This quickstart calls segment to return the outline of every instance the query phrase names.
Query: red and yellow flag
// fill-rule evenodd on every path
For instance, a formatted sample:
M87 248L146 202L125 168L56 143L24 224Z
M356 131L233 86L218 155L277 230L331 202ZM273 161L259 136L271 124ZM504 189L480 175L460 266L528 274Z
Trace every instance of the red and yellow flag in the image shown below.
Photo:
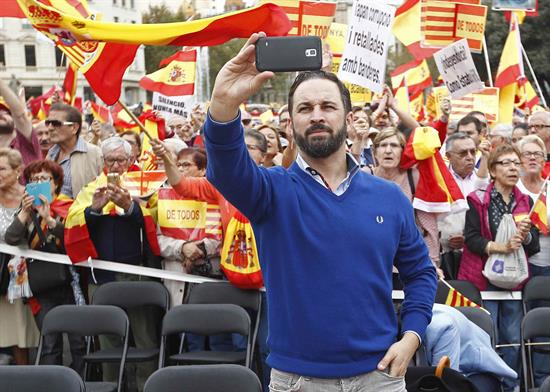
M49 107L51 106L51 98L56 91L56 86L52 86L47 92L40 96L29 100L28 105L33 116L33 117L37 118L41 120L45 119L49 111Z
M277 5L270 3L213 17L184 22L153 24L139 24L104 22L89 18L81 13L67 12L71 9L83 8L84 2L75 0L48 0L48 5L37 0L17 0L23 11L27 16L35 28L48 36L56 36L59 40L63 40L65 45L71 45L78 41L87 41L110 42L122 44L140 45L209 46L221 44L233 38L247 38L254 32L263 31L269 36L277 36L286 35L291 26L287 16ZM68 8L58 6L59 1L66 3Z
M547 183L545 180L544 188L536 201L532 209L530 216L532 224L538 228L540 232L545 235L549 235L548 224L546 199Z
M301 36L318 36L325 40L327 36L336 11L336 2L310 1L300 1L299 9L300 15L300 19L299 23Z
M426 60L414 60L398 67L390 74L392 86L395 88L400 85L403 79L406 78L406 84L408 87L409 96L416 96L425 89L432 86L432 80L428 65Z
M421 0L407 0L396 10L395 18L392 30L397 39L404 44L415 59L420 60L430 57L439 49L435 48L425 48L421 47Z
M92 101L89 101L92 114L95 120L97 120L102 123L108 123L112 122L112 117L109 108L98 104Z
M528 79L524 79L523 81L518 82L516 90L515 106L521 109L527 108L532 109L535 105L539 104L540 100L537 94L532 85Z
M70 208L65 225L64 236L65 246L67 254L73 263L85 261L90 257L94 259L98 257L97 251L90 237L84 213L85 209L92 204L92 198L95 191L98 187L107 185L107 176L103 173L93 181L84 187L80 192ZM156 224L148 209L140 205L144 220L145 236L154 255L161 255L156 233ZM110 202L102 209L102 215L115 215L120 212L118 207L112 202Z
M439 152L441 143L438 132L434 128L428 127L420 127L415 129L409 138L401 159L400 166L404 170L416 165L419 173L419 179L413 201L413 206L417 209L424 211L442 213L440 212L459 211L467 209L467 204L463 195L444 162Z
M480 305L474 302L455 289L449 286L448 294L445 301L445 305L453 307L475 307L483 309Z
M145 75L140 81L140 86L147 90L157 92L167 96L176 96L193 95L194 91L196 60L196 50L189 51L179 51L174 55L162 61L161 66L167 59L169 64L151 74Z
M145 198L151 196L151 194L159 190L166 180L167 176L165 171L145 171L142 170L138 171L127 172L122 178L122 186L127 189L132 197L138 197Z
M298 36L300 29L300 0L262 0L260 3L262 4L271 3L275 4L281 8L285 13L289 19L291 27L287 35L290 36Z
M65 77L62 88L64 93L63 99L65 103L71 105L75 104L77 84L78 72L77 67L70 62L69 61Z

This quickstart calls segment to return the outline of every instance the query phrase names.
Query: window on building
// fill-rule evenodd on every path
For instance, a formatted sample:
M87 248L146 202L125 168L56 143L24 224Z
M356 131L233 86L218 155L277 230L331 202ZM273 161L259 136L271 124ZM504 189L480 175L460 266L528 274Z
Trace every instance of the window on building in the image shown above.
M33 28L31 24L28 19L22 19L21 21L22 25L22 29L33 29Z
M130 0L130 7L133 9L135 9L135 0Z
M126 0L121 0L121 4L123 8L124 7L126 6Z
M25 86L25 99L27 100L32 97L36 98L37 97L41 96L43 94L43 90L42 86Z
M5 68L6 63L5 62L5 48L3 44L1 44L0 47L0 67L1 69Z
M24 45L25 55L25 63L27 67L36 67L36 55L35 46L33 45Z
M119 22L119 17L115 16L114 18L114 22L117 23Z
M117 5L117 0L113 0L113 5Z
M66 64L66 58L63 52L57 47L55 47L55 53L56 63L56 67L64 67Z

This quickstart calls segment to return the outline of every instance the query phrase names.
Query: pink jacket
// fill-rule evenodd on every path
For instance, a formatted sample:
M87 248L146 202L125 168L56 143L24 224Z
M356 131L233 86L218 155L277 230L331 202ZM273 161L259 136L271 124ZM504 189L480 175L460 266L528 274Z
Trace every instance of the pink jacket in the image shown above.
M473 283L479 290L483 291L487 289L488 282L482 273L486 261L488 257L487 255L479 256L468 249L467 244L464 247L458 274L458 280L467 280ZM468 195L468 200L472 202L480 217L480 230L481 236L489 240L493 240L490 229L488 217L488 211L490 203L490 197L491 191L494 186L494 182L491 182L485 190L476 190ZM515 186L513 192L516 204L513 210L513 215L528 214L530 210L529 196L525 195ZM512 290L521 290L526 281L525 281Z

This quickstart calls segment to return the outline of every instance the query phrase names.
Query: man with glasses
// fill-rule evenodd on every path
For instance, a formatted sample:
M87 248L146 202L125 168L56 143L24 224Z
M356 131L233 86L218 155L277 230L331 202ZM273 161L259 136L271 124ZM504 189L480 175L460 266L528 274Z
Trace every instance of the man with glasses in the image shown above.
M480 162L480 167L476 173L475 166L476 154L477 150L474 140L466 134L461 132L457 132L448 137L445 144L446 150L446 156L449 162L449 170L465 197L470 193L478 189L484 188L488 185L489 181L487 162L490 150L490 144L486 141L480 143L479 150L482 152ZM463 230L465 221L465 211L462 212L452 213L440 216L438 220L438 226L440 233L440 242L443 250L442 257L442 267L449 275L455 259L460 260L460 250L463 248L464 242ZM455 280L457 276L446 276Z
M86 142L80 135L82 122L82 115L75 107L62 103L58 103L51 106L48 118L45 123L50 133L50 141L55 145L48 151L47 159L53 160L63 168L64 176L61 192L72 198L76 197L83 187L98 176L102 169L103 165L101 150L96 146Z
M528 124L528 128L529 134L535 134L540 137L543 141L546 147L547 151L550 151L550 112L540 111L536 112L530 116ZM544 179L550 172L550 156L547 156L545 165L543 168L542 175Z
M18 150L22 156L24 165L36 160L42 159L42 155L38 138L36 134L32 129L32 125L31 121L27 115L24 103L24 99L20 100L18 96L14 93L4 81L0 79L0 97L4 98L9 110L0 110L0 147L8 147Z

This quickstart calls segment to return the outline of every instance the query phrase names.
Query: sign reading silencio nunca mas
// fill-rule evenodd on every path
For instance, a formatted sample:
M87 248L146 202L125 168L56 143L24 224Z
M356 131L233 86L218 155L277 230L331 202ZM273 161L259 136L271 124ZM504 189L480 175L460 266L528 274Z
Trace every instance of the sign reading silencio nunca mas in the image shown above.
M196 101L195 96L166 96L156 92L154 92L153 95L152 104L153 110L156 110L160 112L167 118L169 118L173 115L178 115L186 117L190 114L192 108Z

